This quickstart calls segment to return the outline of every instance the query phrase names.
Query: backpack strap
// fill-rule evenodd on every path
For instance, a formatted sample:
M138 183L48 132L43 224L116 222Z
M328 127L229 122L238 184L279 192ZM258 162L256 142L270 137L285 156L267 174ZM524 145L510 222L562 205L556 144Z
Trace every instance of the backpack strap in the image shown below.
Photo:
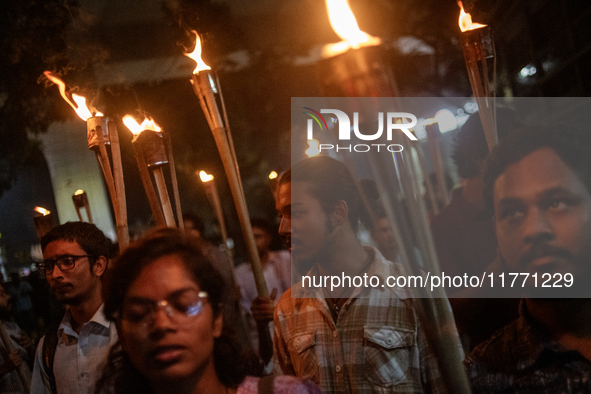
M258 386L258 394L273 394L274 392L274 381L276 376L274 375L270 375L259 379Z
M42 350L42 354L43 368L48 378L52 393L57 394L55 377L53 367L54 363L55 353L58 343L58 338L57 333L59 325L58 327L57 325L50 328L46 333L44 339Z

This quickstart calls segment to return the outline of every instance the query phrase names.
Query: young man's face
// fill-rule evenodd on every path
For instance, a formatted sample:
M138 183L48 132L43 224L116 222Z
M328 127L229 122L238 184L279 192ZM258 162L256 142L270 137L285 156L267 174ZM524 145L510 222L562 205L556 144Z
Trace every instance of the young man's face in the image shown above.
M278 191L276 205L277 211L282 217L279 232L285 238L294 261L301 263L306 262L313 263L322 256L330 242L331 231L328 217L321 205L319 200L311 196L307 191L308 185L301 183L294 183L292 188L292 183L282 183Z
M104 271L106 264L103 257L98 258L91 269L89 257L83 257L76 260L73 268L63 272L56 264L50 274L46 274L46 278L54 293L60 302L70 305L78 305L88 299L95 291L100 290L101 283L100 278ZM44 260L54 260L64 256L85 256L87 254L77 242L73 242L62 240L58 240L49 243L43 252Z
M521 273L538 273L538 288L543 273L572 273L576 282L578 273L588 269L591 259L591 196L582 181L560 158L551 148L541 148L508 167L494 184L494 202L496 233L501 254L511 269Z

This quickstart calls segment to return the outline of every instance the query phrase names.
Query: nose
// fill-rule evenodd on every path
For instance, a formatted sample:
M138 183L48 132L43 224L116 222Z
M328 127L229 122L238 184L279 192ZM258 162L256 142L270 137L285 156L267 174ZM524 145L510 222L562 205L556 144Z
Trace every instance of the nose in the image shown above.
M522 227L523 231L523 238L526 243L536 243L545 242L554 238L554 233L552 223L550 218L544 210L537 208L533 209L530 209L525 219Z
M283 216L280 223L279 230L279 234L283 236L287 236L287 235L291 234L291 220L285 216Z
M63 273L56 264L56 266L55 264L52 271L50 275L46 275L46 277L48 280L52 279L63 278Z
M156 307L153 312L151 323L152 328L156 330L166 329L172 326L173 322L172 320L174 313L173 307L165 301L161 301L155 305Z

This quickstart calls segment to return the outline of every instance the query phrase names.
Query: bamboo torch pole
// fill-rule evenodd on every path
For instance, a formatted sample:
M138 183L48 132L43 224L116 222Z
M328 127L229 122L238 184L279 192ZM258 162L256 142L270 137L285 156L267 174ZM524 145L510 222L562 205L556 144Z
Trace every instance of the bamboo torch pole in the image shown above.
M457 1L461 10L459 20L460 25L463 51L470 84L479 109L479 113L483 127L489 151L498 143L498 138L494 114L494 102L490 97L490 92L488 80L488 74L487 59L494 57L494 46L490 32L490 28L485 25L473 23L470 14L465 12L461 1Z
M441 134L438 124L434 121L433 123L425 126L425 128L427 135L427 142L436 176L438 188L437 195L438 193L438 199L446 206L449 202L449 195L447 189L447 185L445 181L445 173L441 150L440 138Z
M228 246L228 235L224 217L222 208L214 177L208 174L204 171L200 171L199 176L203 184L208 199L214 210L218 222L220 226L220 230L223 242L225 246L225 250L231 263L234 259L232 252ZM234 272L234 268L232 264L232 269Z
M210 69L201 59L201 44L198 35L193 53L187 55L195 60L197 64L191 82L214 138L226 173L235 204L245 241L248 251L258 295L264 298L268 297L268 291L250 223L250 219L238 170L238 165L234 158L228 137L228 133L221 116L213 91L214 81Z
M72 197L79 221L83 222L83 218L81 212L82 207L86 212L88 223L93 223L93 221L87 194L86 194L84 190L80 189L74 193Z
M127 212L121 160L118 135L115 124L105 117L96 115L87 119L87 136L89 148L94 151L103 173L115 213L115 217L117 225L117 233L120 253L129 245L129 236L127 220ZM107 144L111 145L111 150L113 161L113 165L111 165L106 147Z
M162 129L150 118L145 118L140 126L132 116L128 115L123 118L123 122L132 132L134 136L132 142L138 163L143 184L155 218L159 226L163 221L167 227L176 227L176 223L170 200L162 167L166 164L170 164L170 158L172 154L170 149L166 150ZM154 184L157 192L159 197L159 205L155 197ZM149 173L151 171L154 178L154 183L152 184ZM182 222L182 215L179 214L178 222ZM178 200L176 200L177 208L181 208ZM174 172L174 168L171 168L171 172ZM173 188L177 185L173 183Z

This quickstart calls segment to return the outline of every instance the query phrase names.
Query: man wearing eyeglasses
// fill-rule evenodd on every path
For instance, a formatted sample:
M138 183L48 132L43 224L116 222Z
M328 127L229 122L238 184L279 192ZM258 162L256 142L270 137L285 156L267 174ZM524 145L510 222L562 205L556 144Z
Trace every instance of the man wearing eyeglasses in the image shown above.
M57 330L50 330L41 340L37 348L31 386L31 394L60 393L91 394L106 361L109 349L118 340L115 324L107 320L103 313L103 306L101 278L105 272L108 262L109 241L99 229L92 224L80 222L69 222L53 229L41 239L44 261L39 266L40 272L44 274L52 290L60 302L69 307Z

